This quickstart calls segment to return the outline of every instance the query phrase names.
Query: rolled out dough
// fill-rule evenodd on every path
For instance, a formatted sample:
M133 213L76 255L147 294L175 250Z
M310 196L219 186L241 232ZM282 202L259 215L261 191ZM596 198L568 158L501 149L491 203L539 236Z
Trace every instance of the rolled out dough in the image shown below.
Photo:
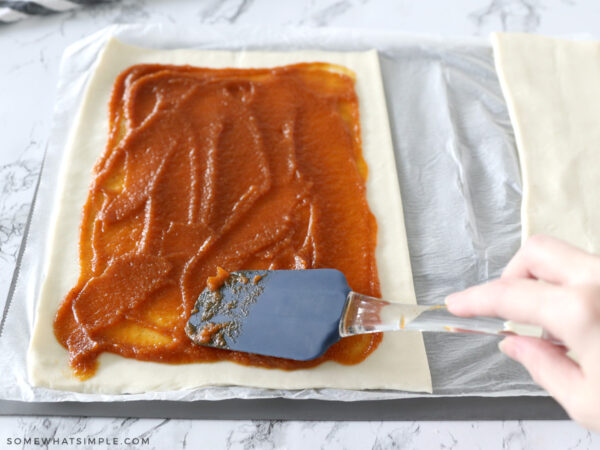
M492 35L495 64L516 136L523 184L522 219L523 240L532 235L540 233L560 238L591 252L600 253L600 117L600 42L573 41L516 33L501 33Z
M278 389L329 388L354 389L393 389L431 392L431 380L422 335L412 332L391 333L385 336L377 350L361 364L350 366L329 362L308 370L286 371L242 366L229 362L175 365L139 361L104 352L99 359L99 368L94 376L83 383L73 376L69 367L67 351L58 343L53 334L53 319L59 303L76 281L79 274L77 249L81 211L86 198L93 165L104 150L108 134L108 102L113 82L118 74L131 65L142 63L186 64L205 67L269 67L302 62L324 61L345 66L357 73L356 89L359 98L364 157L369 167L367 190L368 201L378 224L378 242L376 254L382 293L386 299L416 304L396 170L378 58L376 51L354 53L304 52L237 52L182 50L151 50L128 46L112 38L101 53L90 80L67 148L66 160L60 175L61 183L47 259L45 263L46 273L37 307L34 330L28 353L28 372L32 385L63 390L110 394L176 390L215 385L236 385Z

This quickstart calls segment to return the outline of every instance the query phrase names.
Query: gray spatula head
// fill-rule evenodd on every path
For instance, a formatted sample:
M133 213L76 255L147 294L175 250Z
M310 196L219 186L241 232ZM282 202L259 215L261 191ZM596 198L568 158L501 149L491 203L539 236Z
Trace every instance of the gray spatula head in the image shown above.
M319 357L334 343L340 339L338 327L350 289L343 274L334 269L317 269L311 270L243 271L232 273L220 288L213 292L207 288L200 294L186 327L186 333L196 344L297 360L309 360Z

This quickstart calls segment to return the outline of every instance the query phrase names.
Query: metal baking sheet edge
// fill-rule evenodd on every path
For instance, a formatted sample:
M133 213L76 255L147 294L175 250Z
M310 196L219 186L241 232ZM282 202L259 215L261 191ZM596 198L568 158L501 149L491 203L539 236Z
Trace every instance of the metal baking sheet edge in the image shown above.
M215 420L287 420L310 421L417 421L506 420L561 420L568 419L566 412L550 397L523 397L447 397L348 402L313 400L297 400L278 398L273 399L204 401L181 402L173 401L91 402L49 402L43 403L8 401L0 401L0 415L21 416L68 416L157 418Z

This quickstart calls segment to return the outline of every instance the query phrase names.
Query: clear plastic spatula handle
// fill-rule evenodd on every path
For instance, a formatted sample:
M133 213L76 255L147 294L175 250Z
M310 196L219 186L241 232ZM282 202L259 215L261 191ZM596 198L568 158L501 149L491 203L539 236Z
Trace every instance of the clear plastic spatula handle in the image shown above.
M548 340L559 345L563 345L560 341L554 338L540 327L518 324L514 322L492 317L459 317L449 313L444 305L429 306L393 303L354 292L349 292L339 328L339 333L343 337L359 334L405 330L428 332L472 333L494 335L504 335L515 334L536 337Z

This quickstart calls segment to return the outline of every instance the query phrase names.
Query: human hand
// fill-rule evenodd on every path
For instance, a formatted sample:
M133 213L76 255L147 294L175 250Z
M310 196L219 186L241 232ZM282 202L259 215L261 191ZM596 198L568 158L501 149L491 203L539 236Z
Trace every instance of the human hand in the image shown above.
M544 236L534 236L527 241L509 263L499 279L451 295L446 299L448 310L457 316L496 316L522 323L542 326L549 333L563 342L568 349L541 339L518 336L508 336L499 345L502 352L524 365L534 380L556 399L573 419L588 428L600 431L600 257L585 252L556 239ZM577 362L566 355L568 350L572 352Z

